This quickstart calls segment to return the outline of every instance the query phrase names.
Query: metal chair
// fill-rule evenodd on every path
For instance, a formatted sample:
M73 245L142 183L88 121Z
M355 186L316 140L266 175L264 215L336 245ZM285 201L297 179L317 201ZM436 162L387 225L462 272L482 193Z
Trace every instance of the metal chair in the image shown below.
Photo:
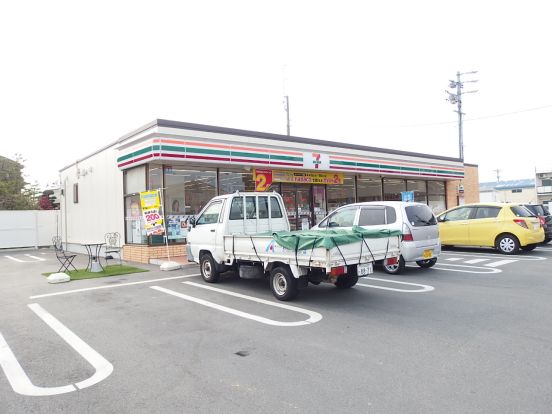
M75 254L67 254L63 249L63 245L62 240L60 236L54 236L52 239L52 243L55 249L56 257L62 266L59 268L58 273L62 271L67 272L69 271L69 267L72 267L76 272L77 270L72 263L77 255Z
M118 232L114 232L110 233L105 233L105 259L106 267L108 264L108 260L116 260L113 256L114 254L118 254L119 265L122 265L121 249L120 240L120 236Z

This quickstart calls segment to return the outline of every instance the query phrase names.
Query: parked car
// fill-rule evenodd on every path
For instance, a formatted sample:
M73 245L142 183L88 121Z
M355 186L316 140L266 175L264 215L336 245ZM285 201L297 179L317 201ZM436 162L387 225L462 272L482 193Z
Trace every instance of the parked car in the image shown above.
M404 268L406 262L415 262L422 268L430 268L436 263L441 250L441 244L439 238L439 231L436 219L431 210L426 204L414 202L384 201L351 204L341 207L331 213L312 229L317 230L340 228L352 228L353 224L364 228L400 230L402 234L400 246L401 255L397 264L388 264L382 263L384 271L390 274L399 274Z
M531 211L534 215L538 217L545 232L545 236L544 243L549 243L552 239L552 216L549 211L544 205L540 204L524 204L522 205Z
M438 215L439 229L442 246L454 246L452 245L494 247L501 253L510 255L515 254L521 249L525 251L533 250L536 246L544 240L544 232L539 220L526 208L520 204L506 203L477 203L459 206L448 210Z

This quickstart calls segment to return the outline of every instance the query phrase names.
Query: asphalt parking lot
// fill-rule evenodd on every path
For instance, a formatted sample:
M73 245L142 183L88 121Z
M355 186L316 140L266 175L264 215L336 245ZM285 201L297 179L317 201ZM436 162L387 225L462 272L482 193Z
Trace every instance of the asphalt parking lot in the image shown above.
M376 412L381 413L549 413L552 402L552 244L517 256L502 256L490 250L458 249L444 251L434 269L407 268L403 275L391 276L378 271L347 291L328 285L310 286L292 302L276 302L266 281L238 279L229 274L217 285L204 283L195 264L174 272L161 272L154 265L145 273L48 285L41 273L58 269L56 258L51 250L0 251L0 360L4 373L0 372L0 413L181 413L185 412L264 413Z

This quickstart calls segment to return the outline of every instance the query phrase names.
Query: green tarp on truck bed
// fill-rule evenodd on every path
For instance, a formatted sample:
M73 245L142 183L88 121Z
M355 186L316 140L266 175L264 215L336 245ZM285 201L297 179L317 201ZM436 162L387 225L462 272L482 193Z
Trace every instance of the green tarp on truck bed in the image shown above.
M364 238L369 245L369 239L376 238L383 238L400 235L402 231L398 230L378 229L379 230L370 229L366 229L355 225L351 230L339 229L317 230L292 231L288 232L276 232L271 235L279 245L289 250L305 250L317 247L323 247L329 249L341 245L357 242L361 242Z

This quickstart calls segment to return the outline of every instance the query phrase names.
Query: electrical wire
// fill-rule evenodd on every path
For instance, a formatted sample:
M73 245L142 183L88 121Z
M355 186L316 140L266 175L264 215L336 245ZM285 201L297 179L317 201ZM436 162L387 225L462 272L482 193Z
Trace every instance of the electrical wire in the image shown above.
M508 112L490 115L470 118L466 118L462 121L469 122L482 120L495 118L513 115L545 109L552 108L552 104L526 109ZM375 126L375 128L413 128L418 127L437 126L442 125L457 124L459 121L444 121L442 122L423 123L417 124L407 124L395 126L390 125L388 126Z

